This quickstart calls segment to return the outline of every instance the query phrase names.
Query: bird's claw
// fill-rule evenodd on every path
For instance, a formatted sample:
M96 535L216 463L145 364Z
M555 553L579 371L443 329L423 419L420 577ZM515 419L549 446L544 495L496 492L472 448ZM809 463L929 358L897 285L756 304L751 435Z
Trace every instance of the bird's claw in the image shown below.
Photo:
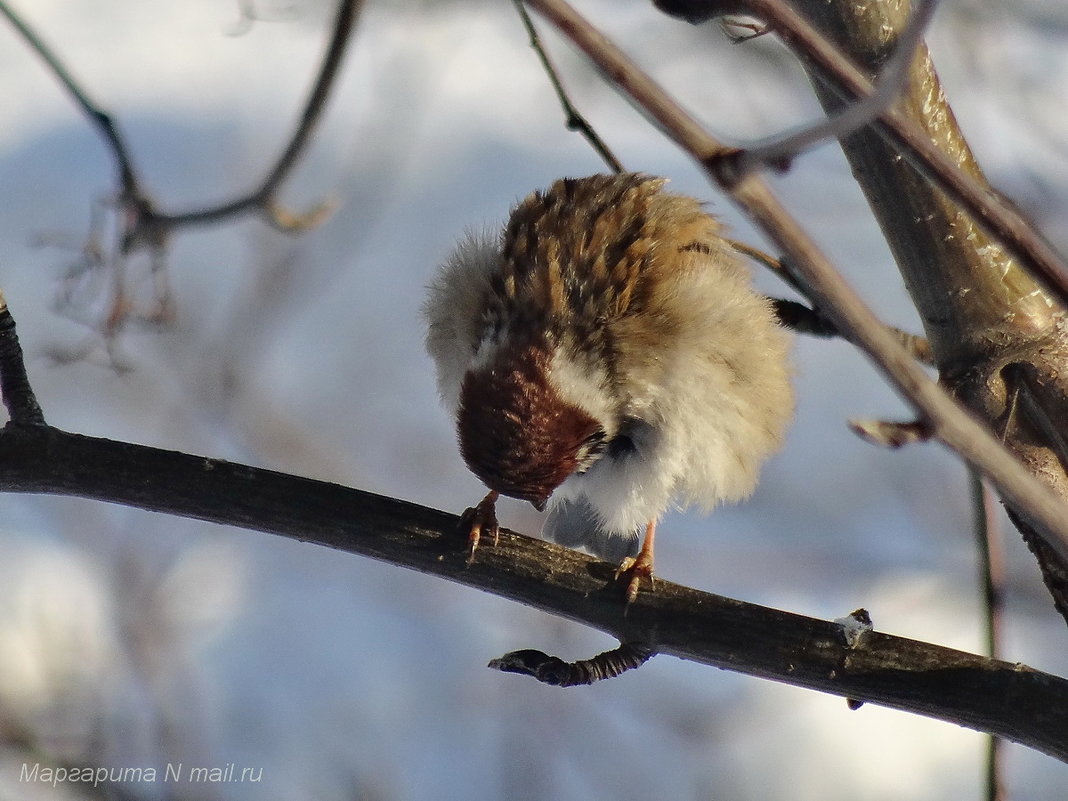
M628 579L625 591L626 605L632 604L636 599L640 589L641 580L644 576L649 580L651 589L655 590L655 579L653 571L653 561L650 554L643 550L635 557L628 556L621 561L614 574L614 579L626 578Z
M475 506L467 508L460 517L459 530L467 534L468 542L468 564L472 563L476 551L484 534L492 537L494 547L498 544L500 530L495 510L495 505L499 494L495 491L491 491Z

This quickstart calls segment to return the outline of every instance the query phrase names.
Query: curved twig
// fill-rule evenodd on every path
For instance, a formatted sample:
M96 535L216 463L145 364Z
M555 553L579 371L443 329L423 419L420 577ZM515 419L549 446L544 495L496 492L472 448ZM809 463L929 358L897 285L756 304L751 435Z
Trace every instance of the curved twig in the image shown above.
M329 201L324 202L305 215L297 215L287 212L294 222L288 224L284 215L277 214L272 207L274 195L299 158L325 108L359 12L363 5L363 0L340 0L330 40L322 60L317 77L302 111L295 131L278 159L259 186L244 196L217 206L174 213L157 213L156 217L162 223L172 227L219 222L228 217L256 208L262 209L278 228L298 230L308 227L307 219L320 218Z
M912 14L908 24L898 39L894 53L880 74L871 94L847 104L837 111L816 122L786 134L774 136L748 145L736 155L733 168L742 174L767 165L783 170L797 154L817 143L830 139L840 139L871 123L887 112L897 97L902 93L907 82L911 63L940 0L920 0Z

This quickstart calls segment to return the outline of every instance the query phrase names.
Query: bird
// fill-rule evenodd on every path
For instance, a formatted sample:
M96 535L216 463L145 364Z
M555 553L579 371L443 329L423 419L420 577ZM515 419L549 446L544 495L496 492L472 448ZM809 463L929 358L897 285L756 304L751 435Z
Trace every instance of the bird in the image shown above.
M523 199L513 208L503 228L468 231L438 270L424 304L427 350L436 368L437 386L444 406L454 416L460 453L468 468L487 486L489 494L463 514L471 560L483 536L499 537L495 506L502 493L548 511L542 530L544 538L617 562L628 606L638 597L643 578L653 586L654 544L658 521L670 509L695 505L707 512L723 502L739 502L754 491L762 465L780 447L794 412L790 336L777 319L770 299L752 289L750 268L725 236L723 226L697 199L666 190L666 179L630 172L561 179Z

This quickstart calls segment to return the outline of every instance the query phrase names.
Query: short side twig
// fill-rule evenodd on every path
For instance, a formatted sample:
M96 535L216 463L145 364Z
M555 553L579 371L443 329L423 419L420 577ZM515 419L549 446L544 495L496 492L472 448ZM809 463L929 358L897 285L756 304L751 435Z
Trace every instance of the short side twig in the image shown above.
M527 649L511 652L490 661L488 667L502 671L532 676L540 682L555 686L566 687L581 686L616 677L627 671L641 666L656 653L655 649L642 643L622 643L619 647L599 654L589 659L569 662L533 649Z
M23 353L17 335L15 323L2 292L0 290L0 394L8 411L10 424L24 426L45 426L45 420L26 373Z
M895 421L862 419L849 421L849 427L856 435L869 442L878 446L896 449L909 444L925 442L931 439L933 432L930 424L923 420L907 421Z
M781 324L799 332L820 337L841 337L842 333L834 322L819 310L792 300L769 298ZM782 260L775 258L761 249L740 241L727 238L726 242L736 251L767 267L785 282L807 298L812 295L802 278ZM927 365L934 365L934 358L930 343L925 338L887 325L887 330L891 332L916 360Z
M770 298L774 310L781 324L800 333L819 337L832 338L843 337L835 322L815 308L811 308L802 303L786 299ZM887 328L919 363L933 365L933 355L928 341L922 337L894 327Z
M873 122L886 112L905 88L911 63L940 0L921 0L914 9L908 24L897 41L895 52L882 71L872 93L847 104L840 110L812 124L786 134L772 137L746 146L734 156L734 169L741 175L764 164L784 170L796 155L817 143L832 138L840 139Z

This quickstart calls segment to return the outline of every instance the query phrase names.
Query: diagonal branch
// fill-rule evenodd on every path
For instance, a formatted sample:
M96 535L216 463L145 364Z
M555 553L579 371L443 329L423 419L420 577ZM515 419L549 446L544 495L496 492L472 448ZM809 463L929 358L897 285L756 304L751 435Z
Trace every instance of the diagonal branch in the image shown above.
M1063 257L1005 200L981 181L961 170L959 164L932 142L930 137L895 105L883 110L874 125L876 131L894 143L913 166L965 209L1031 271L1038 276L1049 290L1063 302L1068 303L1068 268ZM876 91L865 73L791 6L781 0L744 0L747 11L765 20L796 52L801 53L850 100L871 97Z
M935 437L991 478L1006 499L1027 511L1048 546L1068 563L1068 506L1056 493L1036 479L1004 445L931 379L839 274L807 234L778 201L764 181L752 173L727 183L718 165L730 149L710 135L697 120L674 101L652 78L633 63L620 49L563 0L528 0L528 4L545 16L601 69L606 78L645 112L686 152L690 154L787 256L810 289L814 306L831 318L846 338L862 347L885 377L931 426Z

